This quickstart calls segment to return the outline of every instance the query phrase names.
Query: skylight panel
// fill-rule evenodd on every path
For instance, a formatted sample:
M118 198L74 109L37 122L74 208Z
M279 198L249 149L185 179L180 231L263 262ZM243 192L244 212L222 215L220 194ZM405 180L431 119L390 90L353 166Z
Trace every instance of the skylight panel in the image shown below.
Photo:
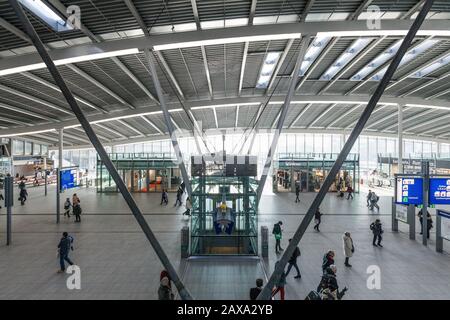
M51 27L54 31L59 32L73 30L75 27L65 20L54 10L41 0L19 0L21 4L41 19Z
M450 54L448 55L436 62L420 70L413 75L413 77L420 78L421 78L427 75L444 66L450 63Z
M414 48L407 52L401 61L399 65L399 67L408 63L414 59L421 54L428 50L440 41L436 40L432 39L434 40L426 40ZM379 81L384 75L387 70L387 65L370 79L374 81Z
M330 80L343 68L361 52L372 40L371 38L359 38L353 42L351 46L342 54L340 56L326 71L320 78L322 80Z
M300 71L300 76L304 76L307 71L312 64L317 58L331 39L332 38L327 36L321 35L317 35L305 54L305 57L302 63Z
M267 88L274 71L282 53L280 52L268 52L264 60L256 86L256 88L260 89L264 89Z

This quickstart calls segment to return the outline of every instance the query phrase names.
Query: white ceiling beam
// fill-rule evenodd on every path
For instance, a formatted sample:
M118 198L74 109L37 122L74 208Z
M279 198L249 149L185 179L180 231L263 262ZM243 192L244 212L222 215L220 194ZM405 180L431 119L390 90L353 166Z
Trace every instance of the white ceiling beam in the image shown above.
M281 68L283 63L287 56L294 42L294 39L289 39L283 52L281 56L273 73L268 86L266 90L266 93L269 92L269 91L275 82L278 74Z
M383 105L381 102L375 109L372 113L372 115L377 113L389 107L389 105ZM345 129L351 129L355 126L359 119L352 122L352 123L345 127ZM365 129L369 129L370 126L374 124L372 124L370 125L365 127ZM394 114L394 113L393 113L389 116L393 116ZM398 108L397 106L394 107ZM365 108L365 105L364 106ZM405 109L406 111L406 108Z
M423 5L425 1L426 0L419 0L411 9L400 17L402 19L410 19L412 15L420 9Z
M419 86L414 87L413 89L399 96L400 97L405 97L410 95L418 91L422 90L427 87L447 78L449 75L450 77L450 72L448 72L446 73L440 77L426 82L423 84Z
M412 121L416 119L418 119L422 117L430 114L435 112L435 110L426 110L409 117L403 118L403 124L408 123L406 122ZM388 126L384 128L381 128L381 131L389 131L398 127L398 123L394 123L394 124Z
M326 129L333 128L334 125L338 123L342 120L346 118L346 117L350 115L363 106L364 106L363 104L359 104L354 106L347 111L342 114L337 118L330 123L326 128Z
M214 108L212 108L214 116L215 124L216 128L219 128L217 114L215 106Z
M249 42L245 42L243 56L241 65L239 83L238 94L240 97L243 86L243 80L245 71L245 67L247 59L249 44Z
M209 93L210 94L210 98L213 99L213 89L210 77L210 73L207 59L206 52L204 46L201 46L202 60L203 60L204 68L207 80Z
M9 110L26 115L34 117L39 119L53 122L56 121L55 119L30 111L20 108L0 103L0 108L6 109Z
M95 125L102 129L110 132L122 138L127 138L126 136L116 130L110 128L104 125L97 123L93 124Z
M380 119L374 122L371 122L368 126L367 124L366 129L370 129L377 126L382 123L385 123L387 120L398 116L396 112L393 112L388 115L387 115ZM378 108L375 110L378 110L378 112L388 107L388 106L385 105ZM405 107L404 106L403 111L407 111L411 109L411 107Z
M253 22L255 15L257 3L257 0L252 0L251 4L250 9L249 15L248 22L249 25L253 25ZM196 0L191 0L194 1Z
M308 0L308 1L305 6L301 14L300 20L301 22L305 22L306 20L306 18L309 13L315 2L315 0Z
M145 135L140 131L138 130L134 127L122 120L115 120L118 122L122 125L133 131L139 135Z
M237 104L236 109L235 113L236 111L235 124L235 129L238 125L239 116L240 106L238 105Z

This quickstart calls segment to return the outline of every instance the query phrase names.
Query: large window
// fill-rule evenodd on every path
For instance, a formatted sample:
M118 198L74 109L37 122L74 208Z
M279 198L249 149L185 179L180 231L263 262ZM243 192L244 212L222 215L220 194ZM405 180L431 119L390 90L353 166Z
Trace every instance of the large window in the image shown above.
M23 155L24 153L24 141L14 140L13 141L13 155Z

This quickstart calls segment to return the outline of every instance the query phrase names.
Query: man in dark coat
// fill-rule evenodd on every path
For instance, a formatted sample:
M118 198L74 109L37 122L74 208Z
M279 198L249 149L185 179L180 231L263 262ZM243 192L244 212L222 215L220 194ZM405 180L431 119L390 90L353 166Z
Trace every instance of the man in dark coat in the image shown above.
M370 226L371 231L372 229L373 235L373 246L375 246L384 247L381 245L382 237L381 235L384 233L382 226L380 219L376 219Z
M297 247L296 247L293 253L288 262L288 268L286 272L286 277L287 277L292 267L296 268L297 274L294 278L299 279L297 278L301 278L301 276L299 268L297 264L297 260L298 258L301 254L300 249ZM289 241L290 243L292 239L289 239Z

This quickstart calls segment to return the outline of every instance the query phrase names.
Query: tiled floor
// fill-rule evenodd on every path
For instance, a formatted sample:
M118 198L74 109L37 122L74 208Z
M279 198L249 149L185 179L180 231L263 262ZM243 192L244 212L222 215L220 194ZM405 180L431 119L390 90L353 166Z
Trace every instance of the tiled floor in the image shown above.
M161 264L120 195L101 195L90 189L77 190L82 202L83 209L82 224L76 224L62 216L60 225L55 225L55 189L49 189L48 197L43 197L43 189L29 189L30 198L26 205L14 207L12 246L6 247L5 220L5 209L0 209L0 299L156 299ZM294 279L294 269L289 276L286 291L287 299L303 299L310 290L316 287L320 279L322 254L330 248L337 252L338 278L340 286L350 287L346 299L450 299L450 257L446 254L439 254L434 251L434 240L426 248L418 241L410 241L405 233L391 233L390 228L390 199L382 196L380 214L369 211L365 205L365 195L357 196L351 201L336 198L335 194L329 194L321 207L323 214L321 233L315 233L311 226L302 239L300 246L302 253L299 264L303 275L301 280ZM181 215L184 208L160 207L160 194L134 194L135 199L172 263L182 276L186 285L194 297L201 299L246 299L256 277L264 277L263 266L270 272L276 259L271 238L269 259L260 263L253 259L191 259L185 264L180 262L180 228L188 223ZM284 222L283 247L296 229L315 194L301 194L301 204L294 204L294 194L270 194L263 197L260 208L259 224L271 227L278 219ZM56 246L63 230L73 234L76 242L72 258L81 269L81 290L68 290L66 286L67 275L57 275ZM343 266L342 245L342 234L346 231L352 232L356 249L355 255L351 260L353 269L347 269ZM369 223L377 217L381 218L385 226L384 249L372 247ZM366 269L370 265L378 265L381 270L381 290L368 290L366 285L367 277ZM174 195L170 194L170 203L174 202ZM401 230L406 231L406 226L401 225ZM450 245L446 243L446 249L450 251Z

